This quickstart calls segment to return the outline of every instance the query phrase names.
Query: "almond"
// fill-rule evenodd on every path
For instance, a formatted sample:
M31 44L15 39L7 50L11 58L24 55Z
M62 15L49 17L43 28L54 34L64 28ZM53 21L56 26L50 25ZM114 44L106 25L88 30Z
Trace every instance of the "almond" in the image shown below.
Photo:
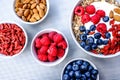
M111 10L109 14L109 17L112 18L113 18L114 14L112 10Z
M33 10L34 15L36 13L38 13L38 11L35 7Z
M46 0L42 0L40 1L44 4L46 4Z
M30 12L29 8L28 10L27 8L24 12L24 15L25 17L28 16L28 15Z
M26 18L23 16L22 15L22 20L26 21Z
M29 3L31 1L29 0L23 0L23 3Z
M23 9L25 9L29 6L26 4L25 4L23 5Z
M120 16L118 15L114 15L114 17L113 17L115 21L116 21L120 22Z
M45 9L46 5L45 7L45 4L41 3L39 4L40 8Z
M31 17L31 15L30 13L27 17L27 21L29 21Z
M29 21L32 22L36 22L36 19L33 17L31 17Z
M39 12L39 16L42 18L43 17L45 13L44 13L43 9L40 9Z
M120 14L120 8L114 8L114 11L118 14Z
M36 7L36 3L34 3L31 5L31 9L35 8Z
M33 15L36 20L39 20L40 18L39 13L38 15L37 13Z

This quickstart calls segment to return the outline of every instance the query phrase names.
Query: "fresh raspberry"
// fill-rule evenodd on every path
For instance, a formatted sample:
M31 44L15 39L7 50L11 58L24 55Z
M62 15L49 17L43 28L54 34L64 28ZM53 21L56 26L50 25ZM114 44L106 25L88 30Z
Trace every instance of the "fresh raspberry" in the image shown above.
M38 53L45 54L47 54L48 46L42 46L38 51Z
M36 48L40 48L42 44L41 43L40 38L36 38L38 39L35 39L35 46Z
M100 16L95 14L95 15L91 17L91 21L95 24L97 24L100 20Z
M41 36L43 37L48 37L48 33L46 33Z
M50 39L46 36L44 37L42 37L40 41L41 41L42 45L48 46L50 43Z
M94 14L96 10L94 6L95 5L87 5L89 6L85 6L87 7L85 8L87 13L90 14Z
M86 14L82 15L82 22L83 24L89 22L91 19L89 15L90 14Z
M75 14L79 16L83 15L85 12L83 7L81 6L77 6L74 11Z
M97 10L96 15L97 13L100 17L104 17L105 15L105 11L103 10Z
M107 27L105 23L100 23L96 26L98 27L96 28L98 32L101 32L103 34L107 32Z
M63 57L65 52L64 49L59 48L58 51L58 55L57 53L58 58L62 58Z
M65 40L61 41L60 44L59 42L57 46L60 48L65 49L67 48L67 44Z
M48 59L50 62L54 62L57 58L58 57L54 56L48 55Z
M57 52L58 52L56 47L52 46L50 46L47 52L48 52L49 55L53 56L57 56Z
M60 34L58 33L54 35L53 38L54 42L58 43L63 40L63 36Z
M38 57L39 60L45 62L47 61L47 55L41 54L39 54Z
M53 31L48 34L50 35L48 35L51 40L53 40L53 36L58 33L54 31Z

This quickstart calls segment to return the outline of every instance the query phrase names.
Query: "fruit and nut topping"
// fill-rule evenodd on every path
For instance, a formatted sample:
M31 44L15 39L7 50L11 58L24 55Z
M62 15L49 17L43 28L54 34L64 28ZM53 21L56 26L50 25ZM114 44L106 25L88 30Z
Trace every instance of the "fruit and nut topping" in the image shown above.
M104 1L98 2L94 1L89 3L90 4L85 4L85 0L78 5L76 6L74 10L74 14L72 23L72 27L74 34L74 35L76 39L79 43L81 47L85 49L86 51L90 51L96 54L109 55L115 54L116 53L120 51L120 7L113 5L112 1L111 4L109 1L109 3ZM103 6L106 5L106 7Z
M27 22L35 22L41 19L45 16L47 9L47 7L46 0L16 0L15 3L15 11L18 16L19 17L23 20Z
M58 59L62 58L64 56L67 46L67 44L64 38L61 34L54 31L51 32L43 34L35 39L35 45L34 45L37 55L37 56L40 61L47 62L53 62L57 60Z
M98 72L98 70L93 67L88 61L80 60L76 60L71 62L65 67L63 74L62 75L62 80L97 80Z
M0 25L0 54L2 54L8 56L12 56L19 53L23 48L25 44L26 40L26 39L25 35L23 31L18 25L9 23L3 23L1 24Z

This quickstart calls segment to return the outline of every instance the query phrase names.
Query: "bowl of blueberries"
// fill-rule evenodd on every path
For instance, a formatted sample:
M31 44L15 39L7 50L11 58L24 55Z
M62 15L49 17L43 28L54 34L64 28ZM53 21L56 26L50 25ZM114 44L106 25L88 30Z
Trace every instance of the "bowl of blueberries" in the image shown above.
M61 80L99 80L99 72L95 65L90 61L86 59L78 58L74 59L73 59L68 62L63 69L61 76Z

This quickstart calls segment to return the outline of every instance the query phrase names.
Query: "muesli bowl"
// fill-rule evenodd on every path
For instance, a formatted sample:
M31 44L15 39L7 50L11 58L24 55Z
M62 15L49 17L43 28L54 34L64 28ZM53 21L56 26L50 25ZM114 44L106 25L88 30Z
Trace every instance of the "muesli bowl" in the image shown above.
M71 27L70 28L72 36L75 42L79 48L80 48L86 53L95 57L104 58L109 58L117 56L120 54L120 42L119 44L120 38L119 39L120 35L119 33L120 31L119 26L120 28L120 20L119 20L120 15L119 11L120 9L119 5L120 6L118 2L110 1L107 2L102 0L95 1L91 0L84 1L86 0L79 0L74 7L72 11L70 22ZM104 7L105 6L107 7Z

